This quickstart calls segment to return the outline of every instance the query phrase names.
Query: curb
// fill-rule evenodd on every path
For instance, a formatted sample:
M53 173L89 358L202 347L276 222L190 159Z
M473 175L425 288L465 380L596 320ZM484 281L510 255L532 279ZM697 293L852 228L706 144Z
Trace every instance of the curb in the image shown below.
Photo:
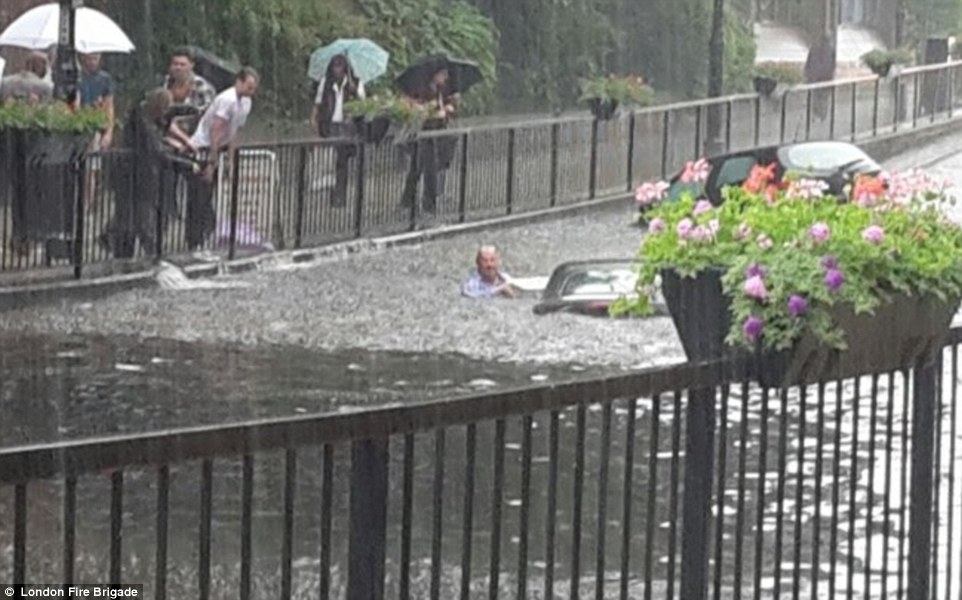
M186 276L193 279L223 275L236 275L258 270L264 264L280 262L297 264L316 262L330 258L340 258L364 252L372 252L442 240L479 231L530 224L602 210L608 210L630 201L633 194L626 192L586 201L517 214L495 217L474 222L449 225L373 238L358 239L310 248L266 253L253 257L189 265L183 268ZM119 292L149 287L155 284L153 269L134 273L106 276L93 279L60 281L41 284L0 288L0 312L44 304L82 300L92 300ZM952 133L962 131L962 118L959 118L855 142L880 162L887 160ZM954 149L926 160L919 168L927 167L959 152Z

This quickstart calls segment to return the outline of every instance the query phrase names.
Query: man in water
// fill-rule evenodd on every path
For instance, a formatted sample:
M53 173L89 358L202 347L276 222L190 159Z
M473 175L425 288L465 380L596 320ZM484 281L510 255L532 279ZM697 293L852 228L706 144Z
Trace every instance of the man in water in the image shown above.
M461 290L463 296L471 298L490 298L500 296L511 298L516 297L516 292L509 282L509 276L500 270L500 259L497 250L494 246L482 246L478 251L476 257L476 269L463 284Z

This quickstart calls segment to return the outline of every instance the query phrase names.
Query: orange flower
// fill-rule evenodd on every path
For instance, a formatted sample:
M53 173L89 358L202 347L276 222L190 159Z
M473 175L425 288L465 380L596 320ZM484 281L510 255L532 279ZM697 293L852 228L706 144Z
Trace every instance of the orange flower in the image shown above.
M748 192L757 194L767 189L769 184L775 179L775 174L776 164L772 163L766 166L757 165L753 167L747 180L742 184L742 188Z
M861 175L856 177L852 190L852 200L856 203L862 206L869 206L875 203L884 195L886 187L884 182L880 179L872 176Z

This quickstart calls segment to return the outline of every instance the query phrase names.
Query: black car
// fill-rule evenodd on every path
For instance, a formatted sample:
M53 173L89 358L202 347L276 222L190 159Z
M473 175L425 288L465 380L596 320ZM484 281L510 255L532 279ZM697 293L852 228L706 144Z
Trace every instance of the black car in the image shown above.
M682 183L680 172L671 179L667 194L668 200L678 200L686 191L696 197L704 197L717 206L723 201L722 190L727 186L737 186L745 182L754 167L776 164L775 178L778 183L788 172L800 174L807 178L825 181L829 186L827 193L834 195L842 195L845 184L858 175L878 175L882 170L881 166L858 147L850 143L833 141L797 143L759 148L709 158L710 170L707 181L700 183Z

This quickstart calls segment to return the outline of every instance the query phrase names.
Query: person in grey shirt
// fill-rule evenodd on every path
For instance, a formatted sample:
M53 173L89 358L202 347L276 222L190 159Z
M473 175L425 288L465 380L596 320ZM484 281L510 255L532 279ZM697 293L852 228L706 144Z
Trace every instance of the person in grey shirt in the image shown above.
M53 95L53 84L44 80L48 70L48 62L46 56L42 53L36 52L30 54L26 60L24 71L5 77L0 82L0 103L5 103L13 101L22 101L34 104L51 100Z

